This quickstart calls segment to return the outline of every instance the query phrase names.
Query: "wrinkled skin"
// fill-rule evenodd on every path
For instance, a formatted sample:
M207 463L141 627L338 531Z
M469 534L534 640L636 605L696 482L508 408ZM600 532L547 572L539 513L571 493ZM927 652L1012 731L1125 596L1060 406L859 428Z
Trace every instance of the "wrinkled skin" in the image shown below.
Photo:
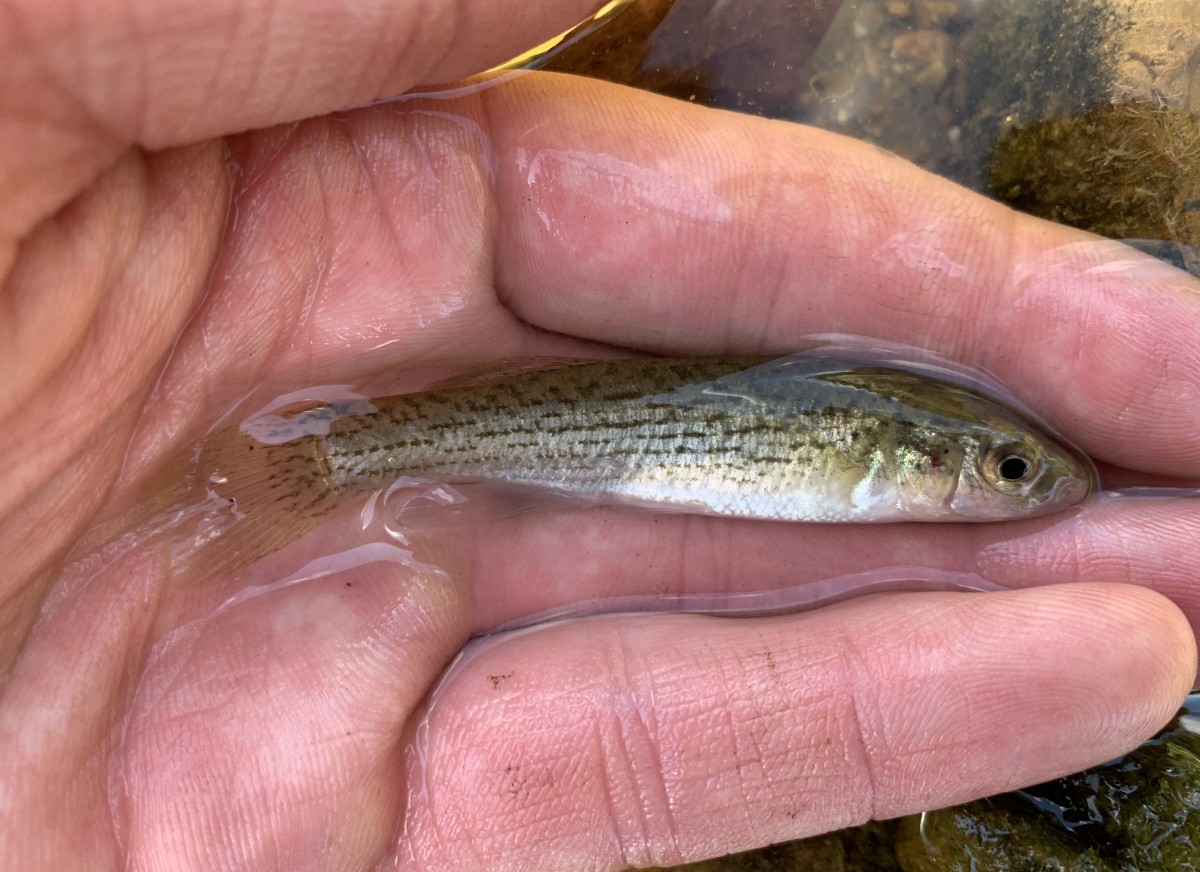
M326 5L184 0L135 5L11 0L0 12L0 270L0 441L6 461L0 493L0 856L19 869L600 869L679 862L981 796L1090 765L1130 748L1166 721L1194 679L1200 503L1183 499L1117 500L1059 521L997 533L957 528L820 531L675 516L654 519L604 512L525 516L465 540L443 572L378 560L217 609L227 595L278 578L307 554L340 549L336 524L242 574L197 581L172 576L154 544L135 545L106 570L63 561L96 519L133 496L149 471L219 419L232 399L265 382L280 391L510 356L607 354L612 344L654 353L786 353L798 335L836 330L931 346L994 371L1100 461L1153 474L1200 477L1200 295L1194 281L1065 229L1017 216L874 149L796 127L724 114L580 80L530 74L457 98L328 113L484 69L588 12L580 2ZM865 598L801 615L737 620L674 615L564 623L479 650L442 689L422 722L420 703L472 633L593 594L738 588L784 584L796 573L835 573L861 552L887 562L972 565L1020 590L996 594L927 593Z

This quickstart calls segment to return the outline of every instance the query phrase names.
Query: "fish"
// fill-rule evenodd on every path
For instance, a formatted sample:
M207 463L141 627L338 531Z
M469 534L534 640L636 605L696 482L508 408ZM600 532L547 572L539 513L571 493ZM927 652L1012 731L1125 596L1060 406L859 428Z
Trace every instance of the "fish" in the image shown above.
M382 490L402 479L499 486L589 504L633 505L655 510L769 521L836 523L919 522L989 522L1035 517L1076 505L1098 489L1096 470L1086 455L1014 402L939 368L868 357L864 362L802 354L782 358L734 357L527 362L511 373L447 382L414 394L307 404L262 415L210 435L193 456L195 473L212 504L226 508L233 536L221 545L245 562L312 528L352 498Z

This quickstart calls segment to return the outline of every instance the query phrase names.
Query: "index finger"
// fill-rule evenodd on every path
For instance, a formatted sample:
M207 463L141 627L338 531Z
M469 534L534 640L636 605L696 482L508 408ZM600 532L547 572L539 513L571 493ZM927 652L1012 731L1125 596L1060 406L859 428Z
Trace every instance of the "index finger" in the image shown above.
M487 69L559 33L602 5L602 0L535 0L531 2L391 2L387 0L341 3L304 0L279 4L257 0L159 0L143 3L13 0L0 6L0 183L7 206L0 215L0 265L7 265L3 245L59 206L131 144L158 149L357 106L401 92L422 81L445 81Z
M544 329L672 353L711 353L728 350L790 351L805 334L832 332L862 334L936 349L988 369L1092 454L1115 464L1170 475L1200 475L1200 444L1192 436L1200 422L1200 296L1196 280L1122 246L1014 212L868 145L797 125L751 119L567 79L538 76L491 90L484 98L500 163L497 286L518 316Z

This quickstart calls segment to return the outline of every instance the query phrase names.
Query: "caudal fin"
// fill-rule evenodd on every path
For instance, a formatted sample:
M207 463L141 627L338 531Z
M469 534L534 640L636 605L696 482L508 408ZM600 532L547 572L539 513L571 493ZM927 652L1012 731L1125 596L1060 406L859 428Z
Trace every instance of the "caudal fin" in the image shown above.
M168 461L139 488L137 503L90 535L83 552L100 555L102 566L134 547L153 547L163 552L164 570L182 581L197 582L231 572L278 550L318 526L339 505L338 494L330 483L322 435L303 435L281 444L266 444L234 427L214 432L199 443Z

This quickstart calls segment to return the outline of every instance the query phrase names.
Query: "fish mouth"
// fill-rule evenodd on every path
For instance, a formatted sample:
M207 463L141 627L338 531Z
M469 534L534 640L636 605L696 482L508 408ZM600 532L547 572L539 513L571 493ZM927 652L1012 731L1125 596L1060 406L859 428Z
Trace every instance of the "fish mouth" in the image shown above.
M1043 493L1036 503L1038 514L1054 512L1079 504L1098 489L1098 480L1094 467L1089 464L1080 464L1075 468L1062 467L1053 485Z
M1098 470L1089 456L1082 455L1077 457L1071 457L1068 461L1057 464L1058 479L1046 498L1048 502L1060 500L1073 504L1080 502L1100 489Z

